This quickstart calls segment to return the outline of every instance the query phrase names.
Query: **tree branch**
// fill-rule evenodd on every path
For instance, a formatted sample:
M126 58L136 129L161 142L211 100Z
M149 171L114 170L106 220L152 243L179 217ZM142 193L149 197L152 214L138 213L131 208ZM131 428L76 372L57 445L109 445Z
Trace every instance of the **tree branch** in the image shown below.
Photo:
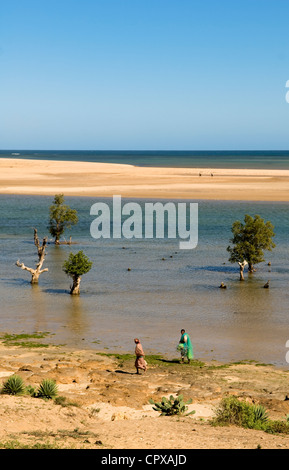
M17 262L15 264L19 267L24 270L26 270L33 274L36 271L33 269L25 266L24 263L20 263L18 259Z

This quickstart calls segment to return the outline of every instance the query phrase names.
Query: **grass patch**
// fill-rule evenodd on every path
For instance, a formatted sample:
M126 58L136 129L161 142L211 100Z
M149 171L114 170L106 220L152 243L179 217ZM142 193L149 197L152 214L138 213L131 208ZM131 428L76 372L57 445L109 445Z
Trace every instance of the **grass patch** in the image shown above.
M60 438L71 437L75 439L81 437L81 438L85 436L86 437L91 436L96 437L98 436L89 431L81 431L77 428L73 429L75 430L57 430L56 432L50 431L40 431L42 430L26 432L22 433L37 438L44 439L42 438L53 437Z
M267 367L271 365L272 364L260 363L256 363L255 365L256 367L260 366L264 366L262 367L266 366Z
M20 346L24 348L48 348L49 346L49 344L36 343L32 342L20 342L14 341L16 342L11 342L7 345L10 346Z
M0 442L0 449L12 450L13 449L55 449L60 448L54 444L48 443L37 443L32 445L20 443L18 440L12 440L4 442Z
M90 431L78 430L80 429L76 428L73 430L57 430L56 432L50 431L43 431L39 430L37 431L23 432L22 434L28 435L38 439L46 439L49 437L55 438L55 440L60 440L68 438L76 439L77 440L85 438L93 438L97 439L99 437L98 434L96 434Z
M173 359L169 360L158 354L156 355L146 355L145 358L149 366L150 365L166 365L168 366L178 364L180 363L180 359ZM118 360L118 366L121 367L128 362L134 362L136 357L134 354L128 354L108 353L104 353L98 352L97 354L101 356L111 357ZM190 360L190 364L186 363L182 364L182 366L191 366L200 368L205 366L204 362L197 360Z
M224 364L220 365L211 365L206 368L209 370L214 370L225 369L231 367L232 364Z
M34 341L26 341L29 340L35 340L42 339L49 335L51 333L47 332L35 332L37 333L29 334L5 334L1 338L1 339L5 345L10 346L20 346L26 348L45 348L49 347L49 344L45 344Z
M240 365L255 365L256 367L259 366L270 366L270 364L260 363L254 360L241 360L239 361L233 362L225 364L218 365L214 366L215 365L208 366L208 370L212 370L225 369L233 366Z
M80 405L76 402L74 402L67 400L67 398L63 396L59 396L54 399L54 403L63 407L80 407Z

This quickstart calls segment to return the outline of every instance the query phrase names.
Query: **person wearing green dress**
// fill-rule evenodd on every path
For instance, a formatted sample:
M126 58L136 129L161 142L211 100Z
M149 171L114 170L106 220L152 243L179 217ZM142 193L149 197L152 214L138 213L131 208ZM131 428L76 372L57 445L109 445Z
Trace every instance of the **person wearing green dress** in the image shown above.
M181 353L181 361L183 364L185 357L188 359L188 363L190 363L190 360L194 358L193 350L193 346L190 339L189 335L186 333L184 329L182 329L181 332L181 336L177 350L178 349Z

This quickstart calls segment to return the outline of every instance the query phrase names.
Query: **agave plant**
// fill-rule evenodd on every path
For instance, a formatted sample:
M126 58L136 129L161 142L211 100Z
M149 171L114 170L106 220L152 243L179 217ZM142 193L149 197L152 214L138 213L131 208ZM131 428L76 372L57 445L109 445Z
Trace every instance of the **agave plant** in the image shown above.
M25 392L25 387L23 381L21 377L17 375L13 375L12 377L11 375L3 385L3 387L1 391L2 394L19 395L24 394Z
M48 379L44 379L40 385L37 392L37 396L41 398L52 399L58 395L58 391L56 383L52 380Z
M253 409L254 413L254 416L256 421L267 422L269 418L267 411L264 406L260 405L254 405Z
M175 398L171 395L168 400L166 397L162 397L161 403L156 402L152 399L149 400L150 403L154 405L153 409L160 412L162 416L183 415L188 409L187 405L192 403L191 399L186 402L184 402L182 394ZM195 413L195 409L185 415L186 416L190 415Z

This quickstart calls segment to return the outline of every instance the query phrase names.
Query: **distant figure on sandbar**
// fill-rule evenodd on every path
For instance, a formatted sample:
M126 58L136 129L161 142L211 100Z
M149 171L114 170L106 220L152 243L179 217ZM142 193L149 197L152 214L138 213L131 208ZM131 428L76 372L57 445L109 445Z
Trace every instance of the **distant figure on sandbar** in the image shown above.
M220 284L219 288L226 289L227 286L223 283L225 282L221 282L221 286Z
M270 281L268 279L267 283L264 283L266 284L262 287L266 288L269 288L269 285Z
M185 331L185 329L181 329L181 337L179 341L179 344L177 348L180 351L181 355L181 362L184 363L185 356L188 360L188 364L190 361L194 356L193 351L193 347L189 336Z
M139 369L145 370L143 371L146 372L147 368L147 363L145 360L145 356L142 345L141 344L138 338L135 338L134 341L136 345L135 350L136 358L135 362L135 366L137 371L136 373L139 374Z

